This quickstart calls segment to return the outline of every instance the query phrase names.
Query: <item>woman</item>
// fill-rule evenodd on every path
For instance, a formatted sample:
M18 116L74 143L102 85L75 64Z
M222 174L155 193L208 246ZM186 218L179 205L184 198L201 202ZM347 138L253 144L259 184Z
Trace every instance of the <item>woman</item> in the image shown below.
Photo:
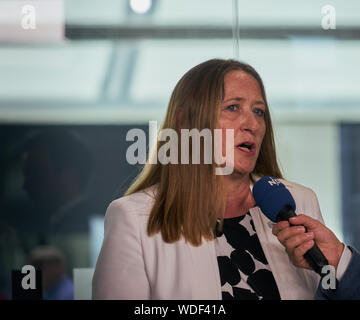
M282 178L277 162L271 120L262 79L251 66L232 60L213 59L200 64L187 72L177 84L172 94L162 128L183 129L230 129L234 130L234 154L232 175L215 175L216 163L208 164L146 164L142 172L130 187L125 196L112 202L106 212L104 241L98 260L93 280L93 298L98 299L307 299L313 299L319 279L315 272L294 267L290 262L286 252L272 232L272 225L256 205L251 191L253 183L264 175ZM298 210L318 220L322 220L316 196L310 189L282 180L295 199ZM157 152L164 142L158 142Z

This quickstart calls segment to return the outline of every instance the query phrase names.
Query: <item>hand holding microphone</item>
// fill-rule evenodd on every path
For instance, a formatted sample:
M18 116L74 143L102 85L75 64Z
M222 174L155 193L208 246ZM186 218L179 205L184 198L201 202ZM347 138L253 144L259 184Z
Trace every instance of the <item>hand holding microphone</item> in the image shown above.
M280 181L271 177L263 177L254 185L253 192L254 197L257 204L265 215L272 221L278 223L273 226L273 234L277 236L279 240L284 246L291 260L295 266L312 269L321 275L322 267L329 264L336 268L340 259L344 246L336 237L333 233L320 222L305 215L301 215L297 216L295 213L296 205L294 200L290 193Z
M281 221L274 225L272 231L285 248L293 264L298 267L312 269L304 257L304 255L307 251L314 246L315 242L321 251L327 259L329 264L337 268L341 256L344 249L344 244L337 239L333 232L321 223L321 222L303 214L301 214L296 217L292 218L288 221Z

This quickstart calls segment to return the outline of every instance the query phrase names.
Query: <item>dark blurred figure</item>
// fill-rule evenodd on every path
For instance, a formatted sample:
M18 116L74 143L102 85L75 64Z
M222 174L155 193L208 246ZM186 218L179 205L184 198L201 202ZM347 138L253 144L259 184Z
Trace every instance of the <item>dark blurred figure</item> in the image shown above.
M65 258L61 251L54 247L48 246L42 246L34 249L29 255L28 260L28 264L33 265L36 269L40 269L42 273L43 300L73 300L74 296L74 289L72 280L66 275Z
M39 245L52 245L60 249L65 254L69 272L76 267L88 267L90 262L89 235L89 219L93 213L92 201L88 198L86 193L92 166L92 155L85 143L65 129L52 129L35 134L26 140L22 149L24 182L23 186L29 197L30 203L20 210L20 215L15 217L16 229L21 236L26 252Z
M86 221L88 212L73 212L84 201L85 193L91 170L91 166L92 158L89 150L84 143L67 131L58 129L53 131L44 132L33 137L26 142L23 155L24 163L24 188L30 197L34 202L44 213L44 226L48 231L53 232L59 231L63 232L82 231L87 231L87 226Z

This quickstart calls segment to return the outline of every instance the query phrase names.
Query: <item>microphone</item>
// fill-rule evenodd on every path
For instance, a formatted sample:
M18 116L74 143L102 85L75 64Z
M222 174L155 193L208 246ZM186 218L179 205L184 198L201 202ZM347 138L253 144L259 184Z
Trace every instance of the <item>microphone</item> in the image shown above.
M256 203L264 214L273 222L287 221L292 217L296 217L296 204L291 194L280 180L269 176L265 176L255 183L253 189L253 195ZM316 244L304 254L304 257L313 270L321 276L323 275L321 271L323 267L329 265L328 261Z

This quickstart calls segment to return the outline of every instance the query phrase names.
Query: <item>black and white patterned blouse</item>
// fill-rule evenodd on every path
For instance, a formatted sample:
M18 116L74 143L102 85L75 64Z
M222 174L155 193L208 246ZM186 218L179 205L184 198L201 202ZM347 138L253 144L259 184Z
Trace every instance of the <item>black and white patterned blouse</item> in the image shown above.
M224 223L222 232L217 231L215 245L220 275L222 290L222 296L223 300L234 299L244 300L255 299L280 299L278 288L259 241L250 213L237 217L224 219Z

